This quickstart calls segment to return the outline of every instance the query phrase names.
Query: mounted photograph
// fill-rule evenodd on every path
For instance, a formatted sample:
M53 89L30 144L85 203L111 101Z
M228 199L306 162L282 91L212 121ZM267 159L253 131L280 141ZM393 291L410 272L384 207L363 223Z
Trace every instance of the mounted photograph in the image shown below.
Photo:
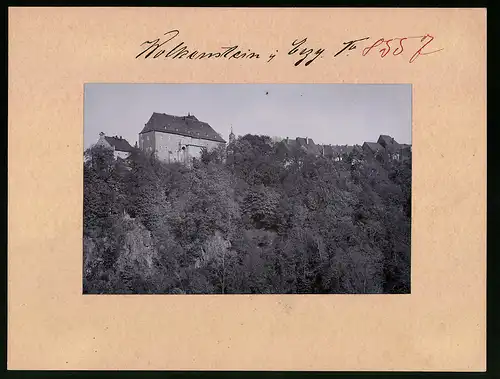
M165 295L298 294L411 294L412 90L411 84L123 84L87 83L84 88L83 215L83 294L160 294Z

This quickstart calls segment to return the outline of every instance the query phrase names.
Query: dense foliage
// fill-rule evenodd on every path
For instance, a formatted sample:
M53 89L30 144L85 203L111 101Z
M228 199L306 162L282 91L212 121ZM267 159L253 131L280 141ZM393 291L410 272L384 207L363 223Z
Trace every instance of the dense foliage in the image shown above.
M112 151L96 147L86 150L84 169L84 293L167 293L174 294L237 293L241 294L302 293L410 293L411 158L408 162L389 161L382 156L371 159L357 153L339 161L308 155L299 149L290 151L281 143L276 143L266 136L245 135L228 146L226 152L222 149L204 153L190 168L177 164L166 164L135 151L127 161L114 160Z

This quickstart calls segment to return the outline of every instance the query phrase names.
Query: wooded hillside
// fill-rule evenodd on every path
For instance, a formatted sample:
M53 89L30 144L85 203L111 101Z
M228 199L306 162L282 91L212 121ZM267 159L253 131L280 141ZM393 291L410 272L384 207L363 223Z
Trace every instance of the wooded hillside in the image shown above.
M207 153L190 168L177 164L165 164L135 151L127 162L113 160L113 151L94 147L86 151L84 170L84 293L240 294L383 293L410 293L411 159L405 163L380 159L367 159L360 155L337 162L326 158L307 155L299 149L291 150L265 136L245 135L229 146L226 160L223 149Z

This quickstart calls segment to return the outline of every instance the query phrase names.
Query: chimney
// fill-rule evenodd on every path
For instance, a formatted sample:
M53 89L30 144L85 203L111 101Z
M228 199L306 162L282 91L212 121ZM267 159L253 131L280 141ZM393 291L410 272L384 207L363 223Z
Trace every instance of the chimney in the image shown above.
M308 137L305 138L306 144L307 146L308 144Z
M103 132L101 132L99 133L100 137L104 137L105 135L105 133Z
M286 142L288 145L289 141L289 137L286 137Z

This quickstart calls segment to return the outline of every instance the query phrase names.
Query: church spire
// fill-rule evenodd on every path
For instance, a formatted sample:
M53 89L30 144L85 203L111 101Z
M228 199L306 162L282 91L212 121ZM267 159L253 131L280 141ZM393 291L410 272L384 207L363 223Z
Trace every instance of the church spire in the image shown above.
M231 143L235 141L235 136L233 132L233 128L231 124L231 131L229 135L229 143Z

